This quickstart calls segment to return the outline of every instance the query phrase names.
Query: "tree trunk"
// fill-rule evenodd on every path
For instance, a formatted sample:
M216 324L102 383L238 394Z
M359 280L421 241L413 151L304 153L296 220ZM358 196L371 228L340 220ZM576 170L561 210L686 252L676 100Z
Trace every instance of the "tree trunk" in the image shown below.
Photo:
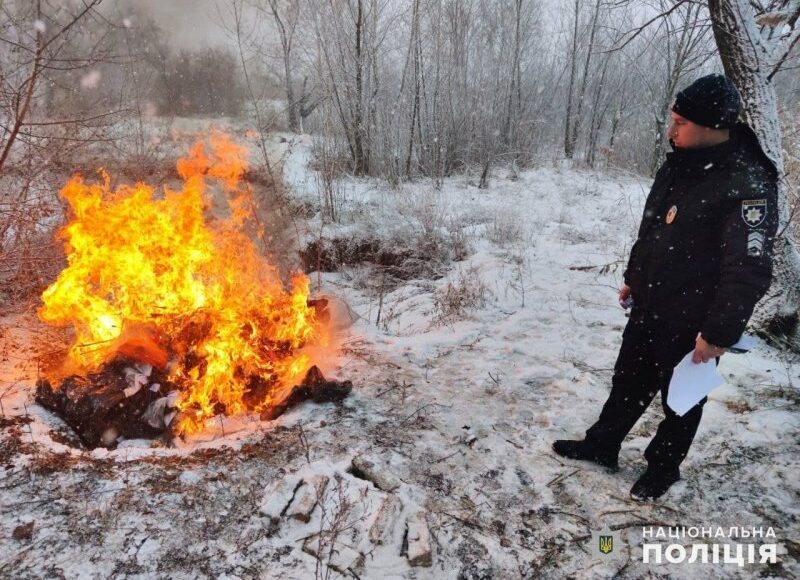
M664 154L664 140L667 124L667 115L669 115L669 101L666 107L660 107L658 111L654 113L654 138L649 171L649 176L654 177L662 161Z
M363 95L363 37L364 31L363 0L357 0L357 13L355 23L355 69L354 122L353 130L355 155L354 164L354 172L357 176L367 172L366 160L364 148Z
M289 130L294 133L300 132L300 126L298 118L298 104L295 98L293 86L293 82L291 68L291 55L288 49L284 48L284 61L287 102L287 106Z
M618 105L613 116L611 126L609 139L607 149L606 168L608 169L614 156L614 148L617 132L622 118L620 105Z
M295 28L297 23L297 14L291 15L292 7L286 3L280 3L276 0L270 0L269 4L271 12L280 36L282 48L285 80L285 89L287 97L287 106L288 122L290 131L296 133L300 131L300 124L298 118L298 102L295 98L292 70L292 46ZM280 16L283 10L284 16Z
M570 57L570 76L566 107L564 146L564 151L566 159L572 159L574 154L574 143L571 138L572 132L572 114L574 85L577 65L577 49L578 41L579 11L580 7L579 0L575 0L574 15L575 20L574 25L572 43L572 49Z
M772 286L757 307L751 323L755 331L777 345L788 347L795 352L800 352L800 259L790 220L788 196L781 145L781 131L778 118L775 90L769 77L771 72L762 57L764 48L751 5L744 0L708 0L714 34L726 74L736 85L743 99L745 120L758 137L762 149L775 165L779 175L779 212L780 218L779 235L775 244L774 273Z
M413 147L415 136L415 130L420 102L419 55L417 48L418 22L418 0L415 0L413 7L413 17L409 51L413 51L413 82L414 92L412 108L409 131L409 139L405 167L405 173L406 179L411 179L411 165L413 153Z
M582 120L582 114L588 79L591 59L594 48L594 43L601 2L601 0L596 0L590 28L590 32L586 56L577 103L577 108L572 126L572 132L569 138L570 141L569 150L574 152L580 132Z
M519 97L519 82L521 78L520 69L520 45L521 43L520 34L522 7L522 0L516 0L515 5L515 27L513 57L511 66L510 85L507 97L506 112L503 131L504 141L504 145L507 151L511 149L512 145L512 127L514 127L512 121L517 115L520 103Z
M610 52L605 57L603 63L600 79L595 91L592 107L592 111L590 119L590 130L586 152L587 162L590 167L594 168L596 157L597 144L599 137L600 129L603 123L605 113L608 107L607 102L604 107L600 108L600 102L605 85L607 70L610 59Z

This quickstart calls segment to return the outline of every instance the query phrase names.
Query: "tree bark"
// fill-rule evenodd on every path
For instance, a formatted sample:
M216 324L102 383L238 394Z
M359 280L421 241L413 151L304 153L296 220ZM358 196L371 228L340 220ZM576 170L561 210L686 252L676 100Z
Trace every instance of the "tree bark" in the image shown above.
M413 14L412 27L409 50L413 55L413 82L414 92L409 131L409 137L405 167L405 173L406 179L411 179L411 166L416 125L419 107L420 98L419 63L420 57L417 45L418 25L418 17L419 1L415 0L413 6Z
M580 7L579 0L575 0L574 11L574 25L572 41L572 49L570 57L570 75L566 109L565 124L564 147L564 151L566 159L572 159L574 154L574 143L571 138L573 132L572 128L573 116L573 96L577 62L578 29L579 25L579 11Z
M775 90L770 78L771 70L769 60L763 57L769 53L756 24L752 6L744 0L708 0L713 31L726 73L737 87L743 99L745 120L758 137L762 149L775 165L779 176L779 211L780 219L779 234L775 244L774 273L772 286L757 307L750 323L756 332L776 344L800 353L800 257L790 221L788 194L781 143L781 132L778 116Z
M515 21L514 44L510 78L510 85L507 97L506 114L503 131L504 139L504 145L507 151L511 149L515 144L512 144L512 127L514 127L512 120L516 117L520 104L520 93L521 71L520 64L521 36L520 27L521 29L522 0L516 0L515 5ZM516 158L518 154L513 155Z
M577 108L572 125L572 131L569 137L570 143L568 149L574 153L576 145L580 132L582 120L582 114L588 79L591 59L594 48L594 42L596 33L599 14L601 4L601 0L596 1L590 27L590 33L579 93L577 101Z
M611 53L607 53L604 59L599 82L594 95L590 120L590 129L586 152L587 165L593 168L596 160L597 144L601 127L608 107L608 102L601 109L600 102L604 88Z
M363 39L364 29L363 0L357 0L357 13L355 21L355 69L354 122L354 148L355 152L354 171L355 175L362 175L368 171L364 147L363 96Z
M269 4L272 15L279 33L282 48L285 80L285 89L287 97L287 107L288 123L290 131L296 133L300 131L300 125L298 117L298 102L295 97L292 69L292 45L295 28L298 16L284 13L289 19L286 23L281 15L281 5L279 5L278 0L269 0ZM296 7L286 6L287 12L292 9L296 9Z

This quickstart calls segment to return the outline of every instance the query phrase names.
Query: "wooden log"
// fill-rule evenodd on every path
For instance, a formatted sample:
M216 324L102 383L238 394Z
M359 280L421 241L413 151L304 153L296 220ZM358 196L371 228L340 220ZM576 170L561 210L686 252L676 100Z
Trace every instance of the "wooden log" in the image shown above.
M378 460L374 460L358 454L351 462L351 467L353 474L360 478L371 482L379 489L390 493L400 487L400 480L387 470Z
M402 508L402 501L395 495L389 493L378 508L377 514L368 532L368 539L374 544L379 545L383 545L391 535L391 531Z
M326 487L330 478L319 474L315 474L304 480L302 484L295 494L294 499L286 512L287 517L294 518L306 523L310 521L311 515Z
M430 534L424 512L420 511L411 516L408 520L407 525L407 557L410 565L415 567L419 566L424 567L430 567L432 564L432 552L430 542Z
M261 514L273 520L278 520L287 510L289 505L292 501L302 481L300 477L296 476L289 476L274 483L264 495L259 510Z

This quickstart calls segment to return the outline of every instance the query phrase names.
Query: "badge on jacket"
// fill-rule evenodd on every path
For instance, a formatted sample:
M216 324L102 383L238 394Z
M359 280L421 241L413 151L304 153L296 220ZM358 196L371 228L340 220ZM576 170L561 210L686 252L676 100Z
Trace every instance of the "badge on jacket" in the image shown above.
M677 214L678 210L677 206L673 205L667 212L665 220L667 224L671 224L674 220Z
M757 227L765 220L767 208L767 199L757 199L755 200L743 200L741 207L741 214L744 221L749 227Z
M751 257L759 257L763 254L764 234L760 231L755 230L748 233L747 246L747 255Z

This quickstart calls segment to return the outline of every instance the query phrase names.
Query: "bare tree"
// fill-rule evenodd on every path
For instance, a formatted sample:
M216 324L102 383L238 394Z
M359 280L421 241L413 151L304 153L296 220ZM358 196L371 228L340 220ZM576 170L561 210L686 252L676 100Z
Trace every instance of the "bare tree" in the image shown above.
M413 71L412 75L413 91L412 106L409 127L409 132L408 147L405 166L405 174L407 178L411 178L411 166L413 149L415 137L415 131L418 124L418 118L420 102L421 78L420 62L421 58L421 45L419 37L419 0L414 0L412 11L413 11L411 32L408 51L409 59L412 63L411 66ZM401 82L400 93L403 93L403 84Z
M506 108L506 113L503 130L504 144L507 148L512 147L512 132L516 126L513 121L517 120L522 99L521 88L522 84L521 73L521 63L522 47L524 42L522 26L523 6L523 0L514 0L513 4L514 14L514 30L512 58L509 79L509 85Z
M704 65L711 56L711 51L705 49L708 27L704 22L706 15L701 4L686 3L671 12L668 0L660 0L658 7L666 15L662 21L663 35L657 35L654 40L663 46L663 63L657 68L664 71L662 82L656 82L653 88L655 106L653 111L654 121L654 140L650 165L650 175L654 176L663 159L664 153L664 138L669 118L669 110L679 85L686 76Z
M257 89L249 62L251 58L254 33L254 29L258 22L248 23L245 17L245 7L244 0L232 0L230 7L230 14L232 21L228 28L237 45L239 60L244 80L247 97L255 118L258 137L258 144L261 160L270 178L274 183L275 177L272 168L267 141L267 133L272 127L272 117L264 107L261 96Z
M3 74L1 78L0 99L3 120L7 119L10 125L4 124L0 152L0 171L2 171L23 128L32 124L29 118L32 111L33 98L43 77L48 71L63 70L65 61L60 55L70 40L70 34L80 22L88 18L102 0L93 0L85 4L62 20L50 15L41 0L36 0L27 10L17 10L19 3L10 3L2 8L2 16L9 19L8 36L0 37L0 42L13 46L14 52L11 61L3 63ZM72 65L73 69L84 68L97 61L96 57L85 55ZM63 121L77 123L80 119Z
M125 110L127 103L102 86L103 67L126 63L129 57L120 53L114 34L116 27L97 12L100 0L58 5L41 0L31 1L10 0L0 4L0 192L0 292L23 296L45 284L57 266L58 252L50 234L61 216L53 182L61 177L60 168L72 164L79 154L97 144L113 145L113 124Z
M295 98L294 78L293 43L300 14L300 4L295 0L268 0L268 6L278 32L281 44L284 73L284 80L287 103L286 107L288 118L289 129L293 132L300 132L300 126L301 100ZM259 2L255 4L260 8ZM303 92L305 96L305 83Z
M404 116L395 114L385 115L378 105L397 107L397 103L391 103L388 88L384 81L383 50L392 33L393 20L399 11L408 11L401 5L397 8L389 0L337 0L330 3L310 5L319 56L316 62L317 81L324 95L333 100L333 106L350 158L351 170L356 174L366 174L377 167L388 168L392 163L384 159L375 164L373 154L379 149L381 141L375 137L381 118L391 118L393 122L399 122Z
M308 128L329 134L337 142L325 148L332 159L342 154L348 160L347 169L358 174L380 174L394 181L425 175L438 179L455 171L477 170L481 186L486 184L493 167L505 162L515 166L549 158L560 147L569 158L582 146L591 165L598 151L612 153L615 165L647 173L662 157L668 110L677 87L713 59L705 5L694 0L652 0L646 7L624 0L571 0L566 34L551 33L539 23L540 4L531 0L417 0L401 3L385 0L334 0L325 3L281 0L246 0L250 6L261 6L261 29L268 23L274 48L249 46L248 69L262 56L273 61L287 102L299 105L294 113L287 108L290 126L318 105ZM298 78L313 88L313 100L305 90L297 99ZM624 30L630 21L637 22L632 29ZM290 11L299 5L299 17ZM251 78L254 91L260 84Z
M571 159L574 153L572 137L573 131L573 99L575 81L577 72L578 60L579 28L580 4L580 0L574 0L573 19L574 17L571 45L569 70L570 68L569 85L566 101L565 130L564 133L564 153L567 159Z
M574 26L570 70L570 89L568 95L564 151L567 158L572 159L580 131L582 120L582 114L589 74L589 69L594 47L602 0L595 0L593 11L589 26L589 36L579 90L576 101L574 116L573 115L573 90L576 72L578 43L578 25L580 14L580 2L576 0L574 7L574 15L575 21Z
M367 129L364 123L364 75L365 63L367 59L364 40L365 40L366 18L364 6L364 0L356 0L355 14L352 19L354 32L355 92L353 99L355 104L353 121L354 129L354 146L356 154L355 160L355 174L367 172L368 158L368 150L365 151L366 133Z

